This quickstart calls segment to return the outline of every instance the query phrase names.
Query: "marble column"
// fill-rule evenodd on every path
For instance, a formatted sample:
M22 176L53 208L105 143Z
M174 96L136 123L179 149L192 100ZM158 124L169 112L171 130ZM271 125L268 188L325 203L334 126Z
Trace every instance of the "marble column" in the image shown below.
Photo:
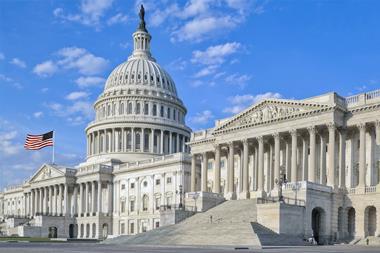
M43 188L39 188L39 213L42 214L43 212Z
M160 153L163 154L164 154L164 131L162 130L160 130Z
M150 152L153 153L154 153L154 134L155 130L153 129L151 129L151 139L150 143L151 141L150 146Z
M64 185L62 184L58 185L60 186L59 193L59 200L60 214L63 215L64 211L63 206L64 208L63 204L64 206L63 202L64 194Z
M228 145L228 150L229 152L228 157L227 184L227 198L232 199L234 198L235 189L234 188L234 146L233 142L229 142Z
M320 182L322 185L326 185L327 180L326 173L326 140L322 132L320 135L321 146L320 163Z
M291 178L291 144L288 137L286 137L284 138L285 142L285 169L286 179L289 181Z
M196 190L196 154L192 154L191 167L191 187L190 191L193 192L197 191ZM164 181L163 183L165 183Z
M108 196L108 212L111 216L113 210L112 209L113 204L112 201L113 200L112 197L112 189L113 187L112 182L108 182L107 184ZM126 209L128 209L128 202L126 202ZM153 197L151 200L153 201Z
M31 191L31 215L34 216L35 214L35 191L33 188Z
M316 174L316 169L315 171L316 165L316 128L313 126L308 128L309 136L310 153L309 157L308 172L308 181L312 182L316 182L315 176Z
M262 136L260 136L257 138L258 142L258 189L257 189L259 197L264 191L264 141Z
M175 151L176 153L181 152L180 150L180 146L179 148L180 145L180 140L179 142L180 138L180 137L179 133L176 133L176 150Z
M359 130L360 141L359 156L359 182L358 187L365 187L366 185L366 139L366 124L364 123L362 123L357 126Z
M249 198L249 193L250 195L249 188L249 165L248 167L249 159L249 144L247 139L245 139L242 141L243 145L243 170L242 186L242 190L240 194L240 198L245 199Z
M295 129L294 128L291 132L291 145L292 143L291 152L291 182L296 182L298 178L297 167L297 130Z
M303 138L302 141L303 146L302 149L302 168L303 172L302 179L303 181L307 181L308 179L308 156L309 144L309 140L307 138Z
M221 193L220 183L221 177L220 159L221 159L221 149L219 144L217 144L213 147L215 147L215 162L214 179L214 192L217 193Z
M49 215L53 215L53 196L52 191L53 191L51 186L48 187L49 191Z
M277 192L278 188L278 184L275 182L280 180L280 137L279 133L276 133L273 135L274 139L274 177L275 179L274 188Z
M207 174L208 170L208 161L207 152L204 152L202 156L202 170L201 187L201 191L206 192L209 190L207 188L208 182Z
M135 150L136 147L135 146L136 141L135 143L136 136L135 135L135 130L132 126L131 131L131 151L134 152L135 152L136 148Z
M84 194L83 183L80 183L79 186L80 193L78 194L80 194L79 199L79 210L78 217L80 217L83 213L83 200Z
M95 213L96 211L96 202L95 187L95 181L92 181L91 184L91 205L92 203L91 209L91 213Z
M88 206L89 200L89 182L86 182L85 185L85 197L84 210L86 214L86 217L89 212L89 204Z
M345 180L346 174L345 176L346 158L346 129L341 128L339 132L339 187L341 188L345 188L346 183Z
M169 154L171 154L173 150L173 146L172 143L173 145L172 136L173 133L169 131Z
M53 206L52 211L54 216L57 215L57 196L56 185L51 186L53 187Z
M78 213L78 185L74 185L73 200L73 216L76 216Z
M376 144L379 145L380 145L380 120L376 120L375 123L376 139Z
M63 186L64 188L64 214L65 216L69 216L70 212L69 197L69 186L68 184L64 184Z
M102 183L99 179L98 184L98 193L97 191L98 195L97 204L97 211L99 216L102 212Z
M329 143L328 147L329 161L327 183L330 186L334 187L336 186L335 177L336 165L335 154L336 150L335 146L336 144L335 139L335 135L336 127L334 123L332 123L328 125L329 137Z

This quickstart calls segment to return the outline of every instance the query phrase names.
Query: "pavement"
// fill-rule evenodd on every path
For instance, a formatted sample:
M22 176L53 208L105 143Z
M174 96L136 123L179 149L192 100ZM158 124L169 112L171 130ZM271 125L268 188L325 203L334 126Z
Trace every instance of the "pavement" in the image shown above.
M217 248L213 248L203 247L205 248L189 247L149 246L117 245L110 245L95 243L62 243L58 242L54 243L39 243L33 242L29 243L25 242L4 242L0 244L0 253L30 253L64 253L68 252L79 253L96 253L101 252L112 253L116 252L131 253L213 253L246 252L262 252L275 253L279 252L296 253L315 253L319 252L334 253L380 253L380 247L343 245L327 246L292 247L273 247L262 249L249 249Z

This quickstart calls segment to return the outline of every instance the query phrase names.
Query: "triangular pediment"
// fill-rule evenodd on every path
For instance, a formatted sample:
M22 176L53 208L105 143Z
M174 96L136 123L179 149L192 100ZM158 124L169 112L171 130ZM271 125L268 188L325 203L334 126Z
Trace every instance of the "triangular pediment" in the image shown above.
M65 173L59 169L53 166L46 164L45 164L41 166L34 175L33 175L29 181L30 183L45 180L52 178L60 177L65 175Z
M251 126L263 124L295 117L299 116L305 113L316 112L330 108L333 105L316 103L304 102L295 100L275 99L267 99L251 106L245 110L237 114L229 119L224 121L215 128L214 132L223 131L223 130L232 129L245 126Z

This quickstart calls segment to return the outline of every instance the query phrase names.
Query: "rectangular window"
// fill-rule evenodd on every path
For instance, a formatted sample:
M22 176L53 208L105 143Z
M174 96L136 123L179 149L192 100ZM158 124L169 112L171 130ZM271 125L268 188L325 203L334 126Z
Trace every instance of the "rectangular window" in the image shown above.
M130 211L133 212L134 212L135 208L135 202L136 201L132 200L130 202Z
M124 213L125 213L125 201L122 201L121 204L121 212Z
M125 224L123 223L121 223L121 228L120 231L121 229L120 233L122 234L125 234Z
M135 188L135 183L131 183L130 188L133 189Z
M134 234L135 233L134 230L134 223L131 223L130 226L130 234Z
M144 105L144 115L148 115L149 113L149 105L150 104L146 103Z
M159 228L160 223L161 222L157 221L155 223L155 228Z
M122 184L121 186L121 190L124 190L125 188L125 184Z
M170 196L169 197L168 196L166 200L167 204L166 202L167 207L171 208L169 207L171 207L172 199Z
M167 180L167 184L171 184L172 181L170 176L169 178L168 176Z
M160 208L161 203L161 199L160 198L156 198L155 201L155 210L159 210Z
M156 179L155 183L156 182L155 184L157 185L160 185L160 179Z

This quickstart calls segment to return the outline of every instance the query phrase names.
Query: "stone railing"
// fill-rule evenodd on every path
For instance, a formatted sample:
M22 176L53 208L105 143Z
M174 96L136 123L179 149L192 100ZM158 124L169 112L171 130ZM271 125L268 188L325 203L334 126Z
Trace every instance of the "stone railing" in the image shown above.
M370 103L376 102L380 102L380 89L378 90L377 90L369 92L356 95L348 97L345 98L346 104L346 105L348 108L356 106L364 105Z
M197 141L210 138L213 137L213 132L214 128L210 128L208 129L196 132L193 132L191 135L191 141Z
M365 187L360 187L352 188L348 189L348 193L351 194L366 194L375 193L379 191L380 193L380 186L379 188L376 186L367 186Z
M129 162L114 166L114 171L117 171L132 168L137 168L146 165L157 163L174 160L178 159L179 160L186 160L186 159L190 161L190 155L186 153L174 153L176 154L171 154L160 156L155 157L148 159L133 162Z
M325 192L332 192L332 187L315 183L310 182L306 181L300 181L296 182L292 182L284 184L282 187L283 190L293 190L293 191L297 190L301 190L310 189Z
M107 165L101 164L94 164L92 165L81 167L78 168L78 174L84 174L99 172L111 173L112 171L112 167Z

